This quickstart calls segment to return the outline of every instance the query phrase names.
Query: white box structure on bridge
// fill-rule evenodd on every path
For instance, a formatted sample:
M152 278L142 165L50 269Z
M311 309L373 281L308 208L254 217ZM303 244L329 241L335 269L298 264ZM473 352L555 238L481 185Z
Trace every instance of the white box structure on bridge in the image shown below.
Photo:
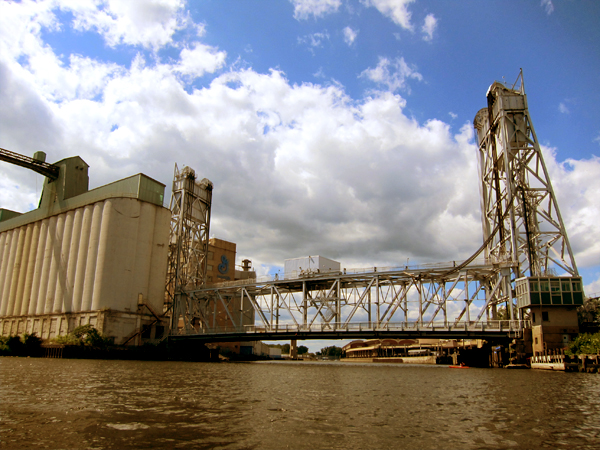
M287 279L297 278L301 276L306 276L312 274L327 273L340 271L340 263L336 261L320 256L309 256L305 257L302 257L284 260L284 277Z
M162 206L164 185L142 174L136 175L93 190L87 191L87 165L79 156L59 161L60 175L56 181L46 180L39 209L0 222L0 333L5 336L32 332L45 339L66 334L78 325L92 324L105 336L113 338L117 345L140 333L144 326L155 325L147 330L146 336L153 337L162 332L159 316L163 311L168 246L170 211Z

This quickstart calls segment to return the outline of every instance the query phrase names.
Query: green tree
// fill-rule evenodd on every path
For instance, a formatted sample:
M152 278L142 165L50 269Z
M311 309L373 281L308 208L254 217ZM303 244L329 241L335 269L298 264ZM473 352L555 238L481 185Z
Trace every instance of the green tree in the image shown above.
M575 339L570 343L565 353L570 356L582 354L600 354L600 333L591 334L589 333L582 333Z
M10 336L4 337L0 340L0 348L1 354L15 356L21 356L24 352L25 348L19 336Z
M298 347L298 354L304 354L308 353L308 347L302 345Z
M111 343L110 339L103 337L100 332L91 325L88 324L76 327L73 331L65 336L59 336L53 339L53 342L65 345L84 345L94 347L105 347Z
M342 348L335 346L327 346L329 347L322 348L320 352L323 357L333 357L338 358L341 356L342 352Z
M498 307L496 316L496 320L510 320L510 315L509 311L505 305L502 306ZM513 306L513 312L514 316L513 316L516 320L519 317L517 308Z
M578 318L581 331L588 331L595 332L600 331L600 298L592 298L586 300L583 305L577 308Z
M28 334L30 333L24 333L21 337L21 341L23 344L25 353L29 356L41 356L42 350L41 345L43 340L37 336L36 333Z

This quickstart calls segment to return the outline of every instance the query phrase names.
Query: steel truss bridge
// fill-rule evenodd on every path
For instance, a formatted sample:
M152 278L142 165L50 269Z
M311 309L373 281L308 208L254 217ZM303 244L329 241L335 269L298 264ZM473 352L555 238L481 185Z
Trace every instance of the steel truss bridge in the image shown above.
M193 233L195 223L209 223L196 207L184 215L175 210L172 230L183 230L171 235L172 248L177 250L172 266L180 276L175 278L170 338L175 339L198 339L207 341L293 339L326 339L379 337L519 339L532 324L525 318L532 304L541 305L539 298L521 292L519 310L516 301L516 280L555 276L558 272L579 280L573 255L537 137L530 119L522 70L513 86L494 81L486 94L487 106L475 114L474 127L477 134L483 233L483 246L465 262L414 267L373 268L369 270L320 273L306 271L298 277L241 281L200 287L206 269L202 262L190 265L186 261L201 260L203 241ZM174 199L197 194L186 184L174 185ZM194 278L186 275L188 265L201 275ZM552 299L550 307L562 312Z
M343 339L392 337L454 339L481 339L504 340L522 337L523 329L531 326L529 321L506 316L501 321L496 314L496 306L511 301L502 294L510 283L512 263L467 262L460 264L455 263L403 268L372 268L364 270L323 273L306 273L297 278L246 280L228 282L186 292L183 318L177 331L171 335L172 339L189 339L207 342L306 339Z

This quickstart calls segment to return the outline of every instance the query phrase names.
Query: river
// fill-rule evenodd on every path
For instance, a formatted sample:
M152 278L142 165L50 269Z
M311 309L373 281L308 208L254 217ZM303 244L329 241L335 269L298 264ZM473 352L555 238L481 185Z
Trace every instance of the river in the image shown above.
M503 449L513 448L600 449L600 376L596 374L563 373L525 370L481 369L457 370L442 366L423 366L396 364L357 364L338 362L293 362L215 363L38 359L0 357L0 449L102 449L162 448L183 449Z

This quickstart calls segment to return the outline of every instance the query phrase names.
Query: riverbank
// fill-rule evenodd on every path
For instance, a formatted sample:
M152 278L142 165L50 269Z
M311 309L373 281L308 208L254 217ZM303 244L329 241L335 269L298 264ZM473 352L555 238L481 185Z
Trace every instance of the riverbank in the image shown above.
M383 363L406 364L428 364L435 365L437 357L432 355L427 356L423 356L395 357L380 357L360 358L362 357L344 358L340 359L341 362L358 363Z

